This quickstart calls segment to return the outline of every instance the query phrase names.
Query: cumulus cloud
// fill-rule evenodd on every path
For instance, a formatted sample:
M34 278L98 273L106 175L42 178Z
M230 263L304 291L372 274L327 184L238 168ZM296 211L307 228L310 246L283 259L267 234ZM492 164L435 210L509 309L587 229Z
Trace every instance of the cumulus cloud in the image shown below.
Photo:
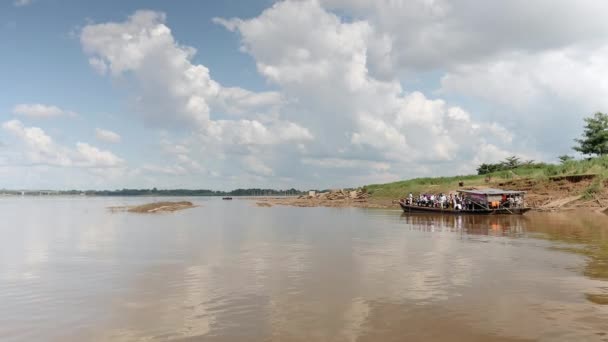
M56 106L51 105L37 104L17 104L13 109L13 114L25 116L32 118L49 118L63 116L76 116L77 114L72 111L62 109Z
M577 1L576 6L569 0L540 0L533 3L523 0L518 0L502 2L463 0L321 0L322 5L329 9L335 9L358 18L365 18L379 31L391 37L393 47L390 51L393 62L404 68L410 69L449 68L454 65L464 64L492 59L497 55L510 51L524 51L532 53L551 50L585 42L605 41L608 33L608 24L599 13L607 13L608 3L603 1L587 0Z
M277 119L278 111L282 101L279 92L254 92L236 87L225 87L212 79L208 68L203 65L191 62L197 50L192 47L178 44L175 40L169 27L165 24L166 20L165 14L151 11L137 11L124 22L86 25L81 32L81 43L85 52L91 56L90 63L97 71L119 77L133 74L135 83L137 104L145 118L164 127L168 124L179 124L196 127L203 137L219 144L272 144L284 141L279 131L286 126L297 126L303 133L296 136L290 136L288 140L305 140L311 137L310 132L295 123ZM247 117L242 119L227 119L227 114Z
M108 151L101 150L97 148L86 143L78 142L76 145L76 163L81 165L85 167L104 168L110 168L120 166L125 162L122 159L116 156L112 153Z
M392 46L387 52L392 74L405 72L409 81L428 70L439 73L441 96L457 96L475 107L474 117L496 122L512 130L513 142L537 149L550 156L567 152L573 138L579 135L583 117L595 112L608 110L606 82L603 77L608 67L608 23L601 14L608 10L608 2L589 0L578 1L575 6L568 0L542 0L531 3L521 0L502 2L482 2L467 0L413 0L403 1L381 0L319 0L322 6L354 18L364 19L379 33L388 37ZM367 66L373 76L377 68L371 59Z
M164 166L152 164L144 164L142 167L143 170L147 172L155 173L174 176L180 176L184 175L188 173L187 169L180 165L164 165Z
M516 53L508 54L487 62L460 65L452 70L442 77L442 87L444 91L451 91L485 99L500 104L518 109L524 110L531 106L554 96L563 101L569 101L593 109L608 107L608 84L603 76L608 72L608 44L598 48L590 48L578 46L532 54L524 53Z
M570 151L572 139L579 135L582 127L583 118L595 112L608 110L608 84L603 76L608 72L608 44L598 46L572 46L560 49L533 53L510 53L499 56L492 60L460 65L449 70L441 79L441 92L445 94L457 94L479 102L486 103L494 108L486 116L500 122L507 123L515 131L520 133L514 140L526 140L528 146L550 153L554 156Z
M95 130L95 135L97 140L104 142L111 143L119 143L121 140L121 136L113 131L97 128Z
M263 176L272 176L274 172L273 172L272 168L265 164L259 157L253 156L248 156L242 160L245 168L255 174Z
M43 130L37 127L26 127L18 120L11 120L3 123L3 129L20 139L26 145L25 153L28 161L34 164L46 164L56 166L71 166L72 164L68 149L56 144L51 137L46 134Z
M22 160L13 161L19 165L42 165L60 167L101 168L114 168L124 166L124 160L120 158L108 151L101 150L86 143L77 142L75 148L70 148L57 143L39 127L29 127L25 126L18 120L11 120L3 123L2 128L13 135L24 145L23 149Z
M467 0L351 0L287 0L276 3L253 18L214 18L214 22L235 33L240 38L242 51L254 59L257 71L276 90L259 92L223 85L213 79L211 69L194 61L197 49L177 42L162 12L138 11L123 21L87 25L81 32L80 41L92 68L101 75L123 80L131 88L134 107L148 124L187 136L190 141L168 142L159 150L171 160L171 166L148 163L140 170L161 174L181 176L198 172L220 173L228 179L312 179L330 184L345 177L352 181L471 171L478 163L498 160L512 154L543 156L558 149L545 131L557 132L569 144L582 115L605 108L608 89L602 77L608 70L608 23L596 13L605 13L608 3L583 0L575 6L566 0L536 2L533 7L523 0L498 3ZM434 72L437 92L416 90L417 78L429 71ZM533 148L546 153L520 153ZM252 175L248 178L232 168Z
M302 161L303 164L310 165L321 168L334 168L338 169L345 168L349 169L354 168L365 169L369 169L377 171L386 171L390 169L390 164L385 162L381 162L365 160L348 159L338 158L303 158Z
M431 99L420 92L405 92L399 80L385 72L391 68L391 58L384 59L377 57L392 51L391 41L385 33L379 31L370 21L362 20L347 21L323 8L318 1L284 1L275 4L257 17L250 19L215 19L216 23L240 34L243 49L255 59L258 71L270 81L280 86L286 96L293 104L290 110L307 113L305 122L324 143L307 149L310 153L327 156L320 160L332 161L352 159L352 163L337 163L355 168L363 165L355 160L379 160L382 164L400 168L408 163L417 162L440 163L444 162L469 163L483 139L491 135L496 144L509 145L509 131L498 123L473 120L467 111L457 105L450 105L441 99ZM326 165L313 159L306 159L305 164ZM385 70L380 76L371 70ZM501 137L493 137L499 132Z
M202 166L200 162L193 157L194 153L191 145L195 143L192 140L180 142L180 143L173 142L166 138L160 140L160 149L163 155L163 160L171 160L171 166L167 167L147 164L147 168L156 172L175 175L182 174L199 174L207 172L206 168Z

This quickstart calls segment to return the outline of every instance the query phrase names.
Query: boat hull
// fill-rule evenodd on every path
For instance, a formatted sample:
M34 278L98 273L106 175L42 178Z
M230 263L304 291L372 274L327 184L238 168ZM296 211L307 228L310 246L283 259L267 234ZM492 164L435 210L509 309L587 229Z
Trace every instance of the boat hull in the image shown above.
M461 210L445 209L441 208L417 206L413 205L409 205L399 202L402 209L405 213L423 213L447 215L522 215L532 208L511 208L489 209Z

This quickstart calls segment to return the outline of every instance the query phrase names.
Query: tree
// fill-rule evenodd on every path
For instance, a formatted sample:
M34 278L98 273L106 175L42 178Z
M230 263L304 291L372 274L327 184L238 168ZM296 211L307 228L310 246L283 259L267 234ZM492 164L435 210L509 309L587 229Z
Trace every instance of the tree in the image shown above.
M542 166L542 163L537 163L533 160L527 160L522 162L520 157L515 156L511 156L506 158L502 161L498 163L484 163L478 166L477 171L478 175L482 175L491 173L499 171L503 171L515 169L521 167L535 167Z
M573 157L569 155L566 154L558 156L559 161L560 159L561 164L564 164L570 161L574 160L574 157Z
M483 164L479 165L477 169L478 175L482 175L487 174L493 172L492 167L493 169L493 165L491 164L481 163Z
M589 117L584 119L586 123L582 137L574 140L578 143L578 146L573 147L574 150L583 153L581 154L602 156L608 154L608 115L597 111L593 117Z
M488 163L484 163L480 165L479 165L477 169L478 175L482 175L491 173L499 171L506 170L507 169L504 162L499 162L501 163L494 163L496 164Z
M508 157L502 162L501 163L504 167L504 169L512 169L521 166L520 158L515 156L510 156L512 157Z

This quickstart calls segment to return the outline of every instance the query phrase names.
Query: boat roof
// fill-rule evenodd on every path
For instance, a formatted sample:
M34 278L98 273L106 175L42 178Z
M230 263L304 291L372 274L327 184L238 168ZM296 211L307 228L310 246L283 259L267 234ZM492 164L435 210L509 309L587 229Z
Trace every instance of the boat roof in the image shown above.
M504 195L502 194L508 195L525 194L525 191L519 191L505 190L493 188L484 188L484 189L462 190L458 190L458 192L474 194L483 195Z

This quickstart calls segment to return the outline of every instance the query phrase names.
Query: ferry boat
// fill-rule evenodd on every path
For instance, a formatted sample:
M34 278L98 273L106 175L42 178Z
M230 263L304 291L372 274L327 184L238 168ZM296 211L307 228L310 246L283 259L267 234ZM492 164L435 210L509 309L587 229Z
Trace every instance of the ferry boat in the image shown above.
M485 189L463 190L458 191L463 203L461 208L453 208L453 205L448 208L444 208L433 205L420 205L416 203L410 203L405 199L400 199L399 203L402 209L406 213L420 213L451 214L460 215L464 214L485 215L522 215L532 208L526 207L524 201L525 191L515 191L487 188Z

